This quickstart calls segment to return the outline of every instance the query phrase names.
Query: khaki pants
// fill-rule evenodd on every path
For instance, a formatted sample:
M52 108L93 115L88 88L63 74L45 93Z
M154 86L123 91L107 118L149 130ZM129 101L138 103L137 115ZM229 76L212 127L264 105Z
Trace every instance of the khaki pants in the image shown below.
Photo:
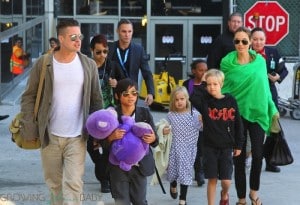
M41 149L41 155L45 181L50 191L51 197L49 204L54 205L78 205L82 204L80 197L83 191L83 183L82 178L84 173L86 152L86 142L80 137L71 138L67 138L50 135L50 141L48 146Z

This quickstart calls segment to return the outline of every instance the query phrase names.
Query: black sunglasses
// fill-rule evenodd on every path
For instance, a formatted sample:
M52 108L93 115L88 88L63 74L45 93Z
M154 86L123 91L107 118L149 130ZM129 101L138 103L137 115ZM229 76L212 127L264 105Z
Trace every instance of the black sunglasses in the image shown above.
M131 92L127 91L123 91L122 94L123 97L127 97L131 94L133 96L137 96L139 94L138 91L129 91Z
M237 44L235 45L240 44L241 41L243 45L248 45L249 42L246 40L241 40L235 39L234 42L234 44Z
M74 35L70 35L70 40L72 41L76 41L78 37L79 40L83 40L84 37L83 34L72 34Z
M96 55L101 55L103 52L103 54L107 54L108 52L108 50L106 49L102 50L100 50L95 52Z

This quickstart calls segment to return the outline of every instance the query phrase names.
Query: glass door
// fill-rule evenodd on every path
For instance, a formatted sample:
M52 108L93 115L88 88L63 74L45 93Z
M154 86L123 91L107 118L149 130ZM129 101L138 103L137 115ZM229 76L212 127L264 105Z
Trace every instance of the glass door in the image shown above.
M198 59L206 59L211 46L214 39L221 33L222 23L222 18L219 18L211 17L209 18L200 20L189 20L188 24L189 24L188 28L189 34L189 41L187 42L189 46L188 52L188 61L191 62Z
M186 53L187 49L184 40L187 38L185 30L187 29L185 21L171 21L169 20L165 22L153 20L150 26L151 26L150 30L153 31L150 38L150 42L155 42L150 44L150 56L155 56L151 60L150 64L153 68L154 73L158 74L164 70L167 70L171 76L175 78L176 83L184 77L184 70L186 70Z
M214 39L221 33L222 23L222 17L199 17L196 19L190 19L178 21L170 20L152 20L150 24L150 38L149 47L151 59L150 60L150 66L152 67L155 74L159 73L165 68L175 79L177 84L179 79L186 79L190 73L190 65L194 60L201 59L206 59L209 50Z

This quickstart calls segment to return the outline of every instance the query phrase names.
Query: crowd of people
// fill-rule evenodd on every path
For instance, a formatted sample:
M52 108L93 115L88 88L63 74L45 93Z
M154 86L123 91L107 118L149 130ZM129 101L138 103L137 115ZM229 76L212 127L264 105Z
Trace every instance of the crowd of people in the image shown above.
M57 38L49 38L50 49L34 63L29 76L26 89L21 98L21 109L27 122L31 123L39 76L43 61L47 61L47 73L38 115L39 136L41 140L41 158L45 182L49 189L51 198L50 204L81 204L80 195L83 190L83 178L86 150L95 164L94 172L102 193L111 193L116 205L147 205L147 177L155 173L155 164L151 150L128 172L109 162L110 145L116 140L122 139L126 130L116 129L104 140L98 140L89 135L84 125L89 114L100 109L114 107L117 112L119 122L122 123L121 115L130 116L137 122L148 122L153 129L152 133L143 135L142 140L153 148L158 145L158 139L150 109L136 105L139 95L138 76L140 71L147 87L146 107L152 104L155 97L153 77L146 58L144 47L132 41L133 25L130 20L120 19L117 28L118 40L109 45L104 34L99 34L91 37L90 48L92 59L80 53L83 36L78 22L73 19L64 19L57 24ZM216 38L206 60L197 60L191 63L192 76L181 85L171 91L169 111L165 116L169 124L163 132L172 135L168 166L166 172L170 187L170 196L174 199L178 198L177 186L179 183L179 205L187 204L187 189L195 179L198 186L203 186L207 179L207 205L214 205L216 198L216 187L218 178L221 182L220 205L229 205L229 195L232 176L234 177L237 200L236 205L246 205L247 182L245 170L247 147L251 150L251 164L248 195L252 205L261 205L263 200L259 198L260 178L264 157L266 162L266 171L280 172L279 168L273 165L269 161L274 141L269 135L272 122L279 117L276 84L283 81L288 72L277 50L265 46L266 36L263 28L255 28L251 31L243 26L243 19L241 13L235 12L230 15L228 21L228 30ZM2 115L0 120L7 119L9 115ZM16 70L12 66L12 73ZM259 105L256 99L260 99Z

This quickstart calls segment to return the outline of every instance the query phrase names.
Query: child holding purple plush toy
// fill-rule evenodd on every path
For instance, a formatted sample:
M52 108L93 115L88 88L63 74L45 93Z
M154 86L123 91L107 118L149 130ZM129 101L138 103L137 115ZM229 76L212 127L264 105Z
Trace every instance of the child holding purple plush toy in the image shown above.
M110 180L112 197L114 198L116 205L128 205L131 203L134 205L147 205L146 195L147 177L153 174L155 170L155 164L151 148L149 151L137 165L131 167L130 171L125 171L118 166L111 163L109 165ZM138 98L137 83L128 78L119 81L115 90L115 96L118 101L118 105L116 108L119 122L122 123L122 116L129 116L134 118L135 122L145 122L151 125L152 129L154 130L154 125L153 118L148 108L136 106ZM125 134L125 130L118 128L103 141L103 146L110 147L115 140L122 139ZM142 138L143 141L153 147L157 146L158 140L154 131L150 134L145 134Z
M92 113L88 118L86 123L86 127L88 132L96 141L106 139L114 130L119 129L126 131L122 139L114 140L110 146L109 155L109 162L114 165L118 165L121 169L125 171L129 171L132 167L138 164L149 151L149 144L143 141L142 137L147 134L152 134L153 132L151 125L145 122L135 122L135 119L130 116L123 115L121 118L122 124L120 124L118 119L118 115L114 108L111 107L106 109L102 109Z

